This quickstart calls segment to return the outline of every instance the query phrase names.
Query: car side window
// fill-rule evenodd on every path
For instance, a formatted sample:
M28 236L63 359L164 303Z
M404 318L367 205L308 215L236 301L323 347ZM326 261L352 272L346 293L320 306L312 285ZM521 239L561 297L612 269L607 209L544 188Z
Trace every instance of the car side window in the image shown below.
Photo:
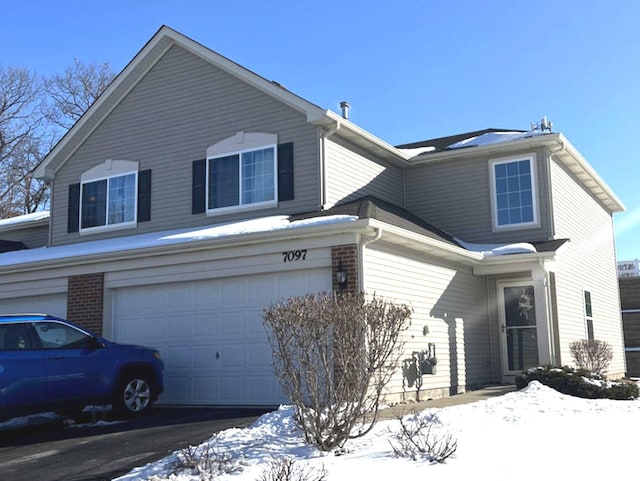
M32 348L28 333L27 324L23 323L17 323L15 324L4 324L0 325L0 350L26 350Z
M92 338L85 333L74 328L60 323L52 322L39 322L34 324L35 330L39 338L44 349L78 349L87 348L92 345Z

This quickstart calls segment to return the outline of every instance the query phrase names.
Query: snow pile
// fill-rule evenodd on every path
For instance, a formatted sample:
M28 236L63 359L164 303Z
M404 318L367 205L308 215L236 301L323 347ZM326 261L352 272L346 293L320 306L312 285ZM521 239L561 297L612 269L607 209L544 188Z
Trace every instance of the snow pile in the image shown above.
M26 225L32 222L43 220L49 218L49 211L40 211L32 213L8 218L4 219L0 219L0 229L7 227L14 227L19 226L23 224Z
M457 452L442 465L394 457L391 443L399 427L398 420L379 422L369 435L347 443L347 454L340 456L320 452L305 444L303 436L293 423L291 407L282 407L277 411L264 415L249 428L224 431L212 439L218 449L243 462L244 470L239 473L221 475L215 479L240 481L259 479L273 459L294 458L302 466L318 469L325 467L328 481L351 481L355 479L428 479L432 481L458 479L525 480L558 479L563 475L569 479L598 480L629 472L622 461L635 459L637 449L634 441L624 430L640 425L640 401L587 400L564 395L534 381L526 389L484 401L439 409L427 409L423 414L436 416L441 424L439 431L453 435L458 444ZM156 480L195 481L200 476L183 474L170 474L170 467L176 456L170 456L164 460L136 469L118 481Z
M535 248L532 244L523 242L510 244L477 244L465 242L457 238L453 239L460 245L467 250L481 254L485 256L495 256L511 254L530 253L535 253L537 252Z

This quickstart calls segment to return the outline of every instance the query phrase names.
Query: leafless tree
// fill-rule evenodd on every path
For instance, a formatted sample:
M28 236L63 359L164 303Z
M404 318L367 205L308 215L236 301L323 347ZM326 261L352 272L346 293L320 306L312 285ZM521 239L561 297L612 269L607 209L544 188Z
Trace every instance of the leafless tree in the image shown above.
M44 101L40 81L37 76L26 69L13 67L5 69L0 66L0 216L9 217L33 211L34 200L42 196L39 187L34 185L31 179L32 169L39 160L41 153L34 154L40 144L43 122L41 111ZM29 193L25 199L24 192L34 187L33 196Z
M295 297L265 309L264 319L273 352L274 367L285 393L296 407L296 421L303 431L307 441L325 451L342 448L347 440L367 434L377 420L379 407L384 389L397 368L399 353L402 346L401 333L407 327L412 311L408 306L395 304L376 297L368 300L360 292L330 295L326 294Z
M65 131L71 127L106 89L115 76L108 62L100 64L94 62L85 63L75 57L73 64L65 69L63 73L44 80L44 89L48 100L45 112L45 117L48 122L61 128Z
M67 129L75 123L92 103L106 88L114 76L108 64L84 63L76 59L73 65L67 68L64 73L44 80L26 69L17 67L0 68L0 219L37 211L47 205L49 197L47 185L33 177L33 171Z

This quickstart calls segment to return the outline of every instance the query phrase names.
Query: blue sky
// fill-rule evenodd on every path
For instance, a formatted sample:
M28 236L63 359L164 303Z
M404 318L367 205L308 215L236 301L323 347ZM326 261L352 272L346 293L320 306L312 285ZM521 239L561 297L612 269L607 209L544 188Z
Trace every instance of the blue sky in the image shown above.
M276 80L297 94L322 107L338 111L341 99L350 101L352 121L393 145L490 127L526 129L545 115L554 122L554 131L562 131L594 167L627 207L627 212L614 216L618 259L640 259L640 161L635 143L640 131L640 2L633 0L607 1L587 0L540 2L486 0L373 2L344 0L200 1L149 0L143 1L0 0L4 16L0 33L0 65L23 66L45 75L62 72L76 57L84 61L109 62L118 73L163 23L267 78Z

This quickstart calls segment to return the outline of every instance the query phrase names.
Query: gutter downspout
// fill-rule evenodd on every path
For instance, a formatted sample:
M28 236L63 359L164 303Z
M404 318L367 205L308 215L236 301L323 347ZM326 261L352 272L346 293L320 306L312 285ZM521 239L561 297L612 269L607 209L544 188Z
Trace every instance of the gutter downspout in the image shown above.
M544 273L544 291L546 312L545 313L549 339L548 338L548 343L550 362L552 365L556 365L557 355L556 350L555 327L555 321L553 313L553 307L552 305L553 301L551 293L550 278L549 272L547 270L544 265L544 261L540 258L539 263L541 268Z
M549 161L545 163L547 172L547 180L548 196L549 200L547 208L549 221L550 230L550 240L554 240L556 236L555 224L553 206L553 192L551 178L551 161L553 160L553 156L559 152L565 150L565 145L563 141L558 138L557 140L560 144L560 148L553 151L549 150Z
M321 145L320 150L320 173L319 177L320 199L320 210L326 210L327 198L326 173L326 139L336 133L341 127L341 122L336 120L335 126L328 130L323 129L320 138Z
M359 243L358 250L358 283L360 287L361 292L366 293L366 288L364 278L364 252L366 247L370 244L377 241L381 238L382 234L382 229L376 226L376 233L374 237L364 242Z

